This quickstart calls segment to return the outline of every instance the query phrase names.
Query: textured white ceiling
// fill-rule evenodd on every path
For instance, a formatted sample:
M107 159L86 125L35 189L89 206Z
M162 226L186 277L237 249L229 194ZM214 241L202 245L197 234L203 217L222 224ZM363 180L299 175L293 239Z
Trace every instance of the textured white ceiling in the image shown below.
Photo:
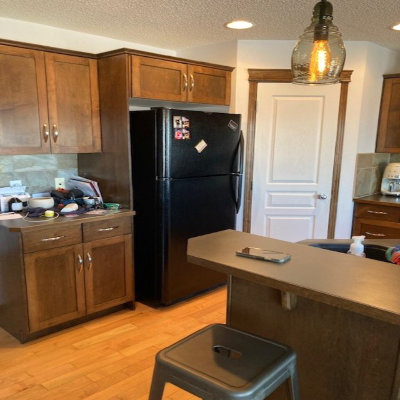
M0 16L94 34L147 45L175 50L213 43L238 39L251 40L261 39L272 40L286 39L295 40L310 22L312 9L317 0L154 0L0 0ZM334 23L342 32L344 40L370 41L389 48L400 50L400 33L389 29L393 25L400 22L400 0L331 0L334 10ZM233 19L246 19L255 23L255 27L246 31L232 31L225 28L223 24Z

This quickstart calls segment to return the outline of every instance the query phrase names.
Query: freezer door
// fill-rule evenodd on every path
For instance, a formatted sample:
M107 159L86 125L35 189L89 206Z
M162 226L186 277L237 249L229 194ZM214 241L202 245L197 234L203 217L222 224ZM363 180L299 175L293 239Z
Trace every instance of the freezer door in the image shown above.
M240 150L240 124L241 116L237 114L211 113L196 111L160 109L157 121L159 135L163 138L158 143L158 151L159 177L182 178L221 175L238 172L238 154Z
M203 267L189 263L186 261L187 242L189 238L222 230L235 228L236 207L234 190L236 183L237 177L227 175L202 178L171 180L160 181L160 191L163 195L164 213L163 223L164 241L164 258L161 302L166 305L176 301L220 284L226 282L226 276Z

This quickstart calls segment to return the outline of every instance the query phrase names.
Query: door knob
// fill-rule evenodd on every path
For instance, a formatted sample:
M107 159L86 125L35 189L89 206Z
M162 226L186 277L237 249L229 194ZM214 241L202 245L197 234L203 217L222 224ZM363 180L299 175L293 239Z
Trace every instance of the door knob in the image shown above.
M327 198L328 196L326 194L322 193L323 194L318 194L318 198L322 200L328 199Z

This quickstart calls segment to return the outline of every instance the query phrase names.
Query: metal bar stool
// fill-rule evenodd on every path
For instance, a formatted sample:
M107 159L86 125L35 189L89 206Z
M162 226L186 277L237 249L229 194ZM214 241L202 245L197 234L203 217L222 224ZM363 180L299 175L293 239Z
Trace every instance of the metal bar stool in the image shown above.
M157 354L150 392L149 400L161 400L166 382L171 383L203 399L210 400L263 400L288 379L290 384L291 400L300 400L299 394L296 363L296 356L293 350L288 347L238 330L222 324L213 324L195 333L162 350Z

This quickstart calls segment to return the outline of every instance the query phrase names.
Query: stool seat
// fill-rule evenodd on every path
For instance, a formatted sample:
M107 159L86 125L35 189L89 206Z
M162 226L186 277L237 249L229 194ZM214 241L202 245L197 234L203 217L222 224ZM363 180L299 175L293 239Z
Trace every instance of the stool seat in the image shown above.
M234 399L263 400L285 381L289 378L292 400L299 400L296 366L296 356L292 349L281 344L240 331L222 324L213 324L197 332L162 350L157 354L149 400L161 400L165 382L169 382L187 391L204 399L212 399L225 400Z

